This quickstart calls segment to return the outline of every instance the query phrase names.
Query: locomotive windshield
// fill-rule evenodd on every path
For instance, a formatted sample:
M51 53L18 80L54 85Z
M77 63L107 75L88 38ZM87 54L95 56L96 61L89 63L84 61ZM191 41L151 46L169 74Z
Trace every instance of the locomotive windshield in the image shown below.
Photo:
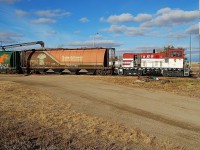
M172 58L182 58L183 56L183 50L170 50L169 53L169 57Z
M171 52L170 55L170 57L182 57L182 52L178 52L174 51L176 52Z

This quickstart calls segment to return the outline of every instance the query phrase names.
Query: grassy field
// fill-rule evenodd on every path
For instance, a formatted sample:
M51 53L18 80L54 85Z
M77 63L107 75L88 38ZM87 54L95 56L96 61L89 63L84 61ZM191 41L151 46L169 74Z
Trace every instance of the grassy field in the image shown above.
M156 80L152 77L146 77L142 76L138 78L139 77L133 76L108 76L104 77L100 76L91 76L93 77L88 77L96 80L106 81L104 82L107 83L113 83L117 85L124 85L130 87L142 88L145 89L153 91L164 91L169 92L180 95L192 97L200 98L200 78L188 78L182 77L184 78L166 77L155 77L158 79Z
M36 90L37 89L32 89L17 83L5 81L0 81L0 133L1 136L0 141L0 149L72 149L100 149L98 150L107 149L166 149L173 150L184 149L181 147L165 141L161 141L155 137L145 134L139 129L125 127L125 126L116 122L110 122L106 120L73 111L70 107L72 106L62 99L52 99L51 96Z
M193 72L194 75L195 73L195 75L200 77L199 74L200 76L200 63L195 62L197 63L194 62L192 63L191 64L191 68Z

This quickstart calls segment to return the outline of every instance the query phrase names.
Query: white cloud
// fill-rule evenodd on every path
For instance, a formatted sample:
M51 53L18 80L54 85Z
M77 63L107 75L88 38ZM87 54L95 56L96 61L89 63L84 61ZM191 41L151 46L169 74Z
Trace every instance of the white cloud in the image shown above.
M24 17L28 15L28 13L24 11L20 10L15 10L15 14L19 17Z
M144 35L146 33L147 29L148 28L140 27L129 27L122 25L121 26L115 25L111 25L110 28L104 30L108 32L118 33L118 34L120 33L128 35Z
M48 30L46 33L50 35L54 35L58 33L54 30Z
M56 10L40 10L35 12L35 14L41 17L57 17L70 16L71 14L71 13L64 10L58 9L54 9Z
M199 15L199 11L195 10L196 11L186 11L178 9L177 9L164 8L157 11L157 16L151 20L146 22L142 23L142 26L149 27L153 27L157 26L164 27L170 27L183 24L185 23L189 23L193 21L198 19Z
M106 19L103 17L102 17L98 20L101 22L106 22Z
M38 24L49 24L56 23L56 20L47 18L38 18L40 19L35 19L31 21L31 23Z
M47 30L43 29L45 30L40 30L35 32L34 34L40 35L40 37L46 38L49 37L47 38L52 37L56 37L54 35L58 34L57 31L51 29Z
M16 42L16 39L15 38L19 37L23 37L24 35L23 34L19 34L14 32L8 31L0 31L0 40L3 44L4 42L9 43Z
M168 38L173 39L173 38L177 39L181 39L188 38L188 34L184 33L184 31L180 30L182 31L170 31L166 32L166 31L161 33L161 32L156 33L158 34L153 34L153 32L149 34L146 34L149 36L161 38Z
M171 10L171 8L165 7L167 8L163 8L157 11L158 16L160 14L162 14L169 13Z
M176 33L172 32L174 33L169 33L165 36L171 38L180 39L187 38L189 36L187 34L175 32Z
M193 25L186 29L185 33L186 31L186 33L199 34L199 23L194 25Z
M80 34L82 32L79 30L74 31L75 34Z
M138 22L142 22L151 20L152 18L152 16L148 14L138 14L134 19L134 21Z
M22 0L0 0L0 3L11 4L13 4Z
M89 22L89 19L85 17L84 17L79 20L79 21L83 23Z
M135 19L134 18L131 14L127 13L124 13L120 15L116 15L110 16L107 20L107 22L113 23L126 22L131 22Z
M148 46L144 45L142 46L136 46L138 47L134 48L138 50L134 52L139 52L143 51L147 52L151 52L154 50L152 49L159 50L163 49L163 47L159 46L157 46L153 45L155 46L150 45Z
M95 40L95 45L98 47L117 47L122 45L122 43L115 42L111 40L97 40L96 42Z
M80 41L67 44L68 46L77 47L94 47L92 46L99 47L115 47L123 45L120 43L109 40L96 40L95 43L92 39L92 41Z
M199 33L199 29L198 25L195 25L190 27L184 31L184 26L182 25L187 25L193 23L197 21L199 17L199 11L195 10L187 11L179 9L172 9L167 7L159 10L153 15L154 14L138 14L135 16L129 13L125 13L118 15L112 15L107 18L101 17L100 20L101 22L118 23L133 22L137 22L142 23L137 26L132 26L118 25L112 25L108 28L103 30L103 31L110 32L120 35L120 34L131 35L131 36L136 35L143 35L151 37L158 37L176 39L180 39L187 38L189 32L195 33ZM157 29L160 27L178 27L176 26L181 26L181 31L176 32L175 28L171 28L170 32L163 29ZM152 34L155 28L158 33L156 34Z
M101 22L105 22L104 21L112 23L116 23L131 22L142 22L146 21L151 20L152 16L148 14L138 14L135 18L132 14L128 13L122 13L124 14L117 15L113 15L109 17L107 18L109 19L106 19L102 17L100 19Z

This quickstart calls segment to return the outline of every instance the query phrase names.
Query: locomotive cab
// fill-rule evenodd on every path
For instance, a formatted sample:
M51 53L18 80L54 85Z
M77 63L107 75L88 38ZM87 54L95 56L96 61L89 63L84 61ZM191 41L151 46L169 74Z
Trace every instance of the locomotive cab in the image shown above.
M190 69L189 65L186 64L185 60L184 49L171 49L169 50L168 51L168 57L169 61L168 64L168 76L189 76L190 74Z

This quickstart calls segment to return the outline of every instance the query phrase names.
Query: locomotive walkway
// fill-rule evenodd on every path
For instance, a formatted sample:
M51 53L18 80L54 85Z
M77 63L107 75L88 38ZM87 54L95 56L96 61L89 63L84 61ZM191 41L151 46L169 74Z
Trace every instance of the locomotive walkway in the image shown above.
M104 118L120 122L130 127L139 128L143 131L160 139L171 141L184 146L189 149L199 149L200 145L200 100L197 98L191 98L182 96L174 95L170 93L158 91L154 92L136 88L131 88L123 86L117 86L111 83L106 83L102 81L91 80L89 77L81 76L59 76L55 75L43 76L38 76L32 75L30 76L0 76L0 80L7 80L22 83L29 87L39 89L55 97L59 97L64 99L68 102L72 104L72 108L77 111Z

